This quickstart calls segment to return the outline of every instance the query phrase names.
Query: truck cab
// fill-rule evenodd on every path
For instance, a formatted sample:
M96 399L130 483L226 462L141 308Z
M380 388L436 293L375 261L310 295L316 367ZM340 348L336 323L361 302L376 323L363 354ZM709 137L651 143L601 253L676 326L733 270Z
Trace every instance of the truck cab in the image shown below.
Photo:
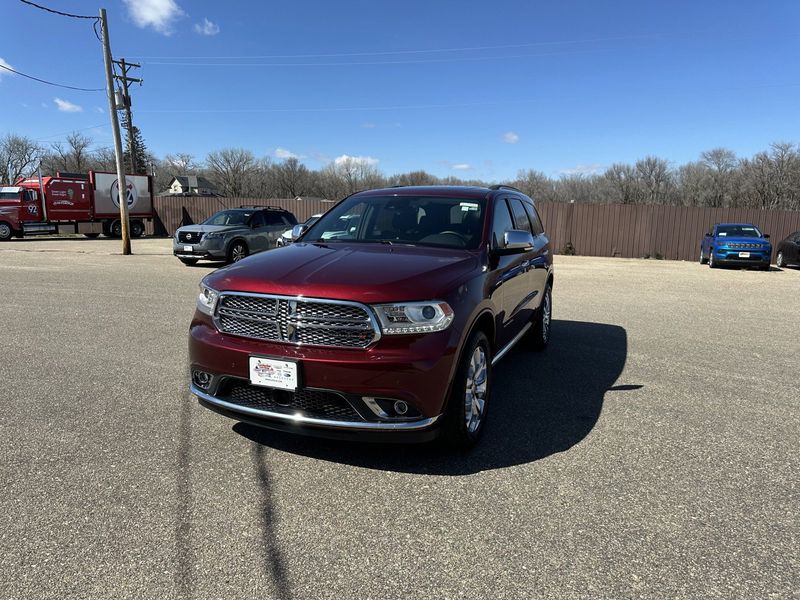
M43 220L41 197L38 190L21 186L5 186L0 188L0 241L9 239L15 235L20 235L24 229L29 229L31 225L40 224Z

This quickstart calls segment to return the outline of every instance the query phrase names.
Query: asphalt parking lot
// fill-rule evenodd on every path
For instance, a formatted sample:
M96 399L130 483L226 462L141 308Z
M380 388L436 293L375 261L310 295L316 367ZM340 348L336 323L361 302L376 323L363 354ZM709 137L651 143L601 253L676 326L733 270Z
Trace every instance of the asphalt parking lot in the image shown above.
M800 270L712 270L694 263L557 256L552 346L542 356L515 349L496 369L493 407L481 446L466 456L427 446L376 446L291 437L238 424L201 408L186 389L186 338L198 281L211 268L182 266L171 254L170 240L134 240L134 257L120 257L118 240L17 240L0 245L0 397L0 507L0 598L529 598L612 597L737 598L796 597L800 588L800 482L798 386Z

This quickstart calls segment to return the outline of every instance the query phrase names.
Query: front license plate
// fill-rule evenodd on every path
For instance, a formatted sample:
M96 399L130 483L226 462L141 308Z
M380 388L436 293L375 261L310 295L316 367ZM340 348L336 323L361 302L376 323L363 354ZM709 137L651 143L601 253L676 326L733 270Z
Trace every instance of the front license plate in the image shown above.
M298 385L298 372L297 363L292 362L252 356L249 358L250 376L251 384L260 386L295 391Z
M183 249L187 252L191 252L193 249L193 247L191 246L184 246Z
M739 257L742 258L750 258L751 254L750 252L739 252Z

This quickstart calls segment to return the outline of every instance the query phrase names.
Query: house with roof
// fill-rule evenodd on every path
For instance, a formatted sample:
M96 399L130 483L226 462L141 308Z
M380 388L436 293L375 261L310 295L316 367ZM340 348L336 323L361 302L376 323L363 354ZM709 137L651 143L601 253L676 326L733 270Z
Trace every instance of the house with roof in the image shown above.
M218 196L220 195L215 185L204 176L192 176L177 176L173 177L167 190L160 195L168 196Z

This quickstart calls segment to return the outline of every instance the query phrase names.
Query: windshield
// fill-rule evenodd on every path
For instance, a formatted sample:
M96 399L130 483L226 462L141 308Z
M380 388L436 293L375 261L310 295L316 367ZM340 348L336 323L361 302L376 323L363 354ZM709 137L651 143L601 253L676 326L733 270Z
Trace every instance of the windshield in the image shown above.
M475 249L480 245L483 229L485 200L429 196L382 196L378 197L355 197L345 200L320 218L302 238L307 242L332 242L336 241L402 244L437 247Z
M750 237L757 238L761 237L760 231L755 227L751 225L721 225L717 227L717 236L728 237Z
M254 211L230 210L218 212L203 223L205 225L246 225L248 222Z

